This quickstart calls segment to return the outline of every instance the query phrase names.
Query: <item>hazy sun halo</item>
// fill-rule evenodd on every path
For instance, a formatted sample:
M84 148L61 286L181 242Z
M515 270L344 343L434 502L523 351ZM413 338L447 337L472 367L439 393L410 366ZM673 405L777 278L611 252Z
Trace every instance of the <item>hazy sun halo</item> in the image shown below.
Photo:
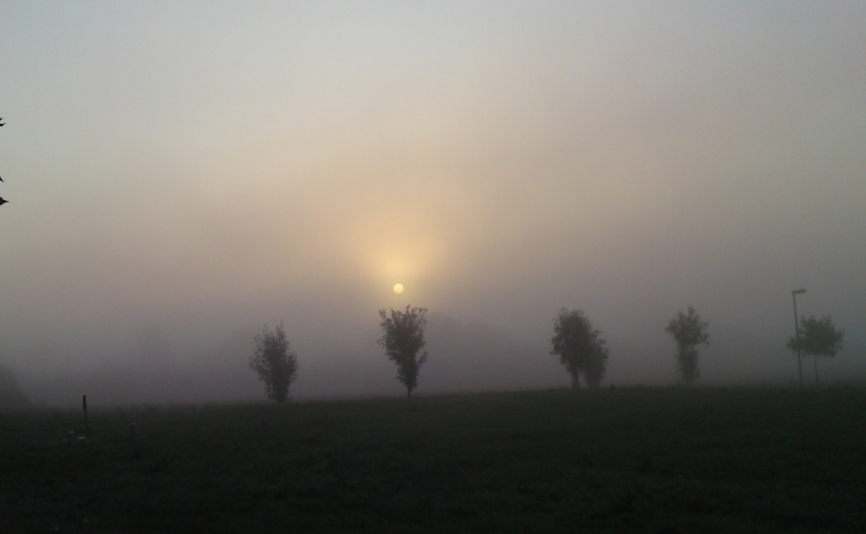
M398 283L393 286L393 290L396 294L400 294L404 291L404 287L402 284Z

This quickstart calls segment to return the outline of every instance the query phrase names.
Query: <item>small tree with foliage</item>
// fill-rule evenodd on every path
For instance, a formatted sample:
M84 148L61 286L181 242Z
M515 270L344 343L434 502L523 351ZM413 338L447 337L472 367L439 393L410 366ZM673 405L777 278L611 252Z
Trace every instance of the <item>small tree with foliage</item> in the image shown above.
M606 341L599 339L599 345L596 345L595 349L586 362L583 372L584 379L589 387L594 388L598 387L603 379L606 371L606 365L608 357L608 349L604 346Z
M387 357L396 363L398 369L397 378L407 389L407 397L411 399L411 391L417 387L418 375L421 367L426 361L428 355L426 351L419 358L418 353L425 346L424 331L427 323L426 314L427 308L411 308L407 305L405 311L390 309L390 317L384 308L379 311L383 335L378 341L385 349Z
M282 322L273 332L269 332L266 325L263 329L262 333L254 337L255 349L249 363L251 369L257 372L259 378L265 385L267 398L283 403L288 399L288 392L290 384L296 379L298 369L297 356L289 350L289 342L286 337Z
M604 377L608 355L608 350L599 330L593 328L589 319L579 310L570 311L566 308L562 308L559 314L554 320L554 336L551 341L552 347L551 354L559 356L561 361L571 375L573 389L581 388L579 379L581 372L588 386L597 387Z
M798 349L808 355L812 355L815 359L815 385L819 385L817 360L819 355L833 357L841 350L844 336L844 331L836 329L829 315L817 320L814 316L801 318L799 329L799 343L797 337L790 338L788 345L795 353Z
M709 344L708 321L703 321L691 305L687 310L687 314L679 312L677 318L671 320L665 329L675 340L677 344L677 354L678 368L682 381L687 385L691 385L700 375L698 364L698 346Z

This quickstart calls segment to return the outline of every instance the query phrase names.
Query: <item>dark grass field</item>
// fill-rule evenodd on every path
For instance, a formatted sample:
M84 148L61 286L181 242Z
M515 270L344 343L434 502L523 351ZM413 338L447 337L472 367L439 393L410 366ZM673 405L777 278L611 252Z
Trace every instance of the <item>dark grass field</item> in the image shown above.
M157 407L120 410L91 410L89 439L66 441L67 430L84 431L80 411L38 411L0 415L0 532L564 532L866 532L866 389L797 390L730 388L622 388L601 390L520 392L391 399L197 407ZM128 424L137 424L137 436L130 439Z

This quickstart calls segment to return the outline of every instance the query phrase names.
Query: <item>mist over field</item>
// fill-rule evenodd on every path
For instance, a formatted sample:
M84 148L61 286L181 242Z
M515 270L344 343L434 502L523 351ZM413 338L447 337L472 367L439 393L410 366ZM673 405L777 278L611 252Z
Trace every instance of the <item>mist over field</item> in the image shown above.
M228 2L40 4L12 1L0 5L0 177L0 266L0 384L44 405L73 405L85 393L98 404L264 399L263 387L248 366L255 334L282 321L301 368L290 394L298 399L403 394L394 366L379 345L379 308L428 307L427 362L420 372L418 393L568 387L571 379L550 350L553 320L560 308L582 309L608 342L610 357L604 384L676 384L675 344L663 327L690 304L709 322L710 345L701 351L699 384L792 384L798 380L796 357L784 345L794 332L791 290L807 288L797 301L799 315L830 316L846 332L843 352L819 362L822 383L866 384L866 17L866 5L858 2L598 2L260 3L254 6ZM812 360L803 360L806 384L812 384Z

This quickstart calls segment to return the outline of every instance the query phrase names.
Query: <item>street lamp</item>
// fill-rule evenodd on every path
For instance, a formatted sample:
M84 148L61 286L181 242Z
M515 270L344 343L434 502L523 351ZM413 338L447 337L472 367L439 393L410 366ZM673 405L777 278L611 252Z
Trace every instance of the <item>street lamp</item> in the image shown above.
M792 291L794 311L795 321L795 332L797 348L800 388L802 389L803 385L802 368L800 348L800 343L798 321L798 317L796 303L796 297L798 294L802 294L806 293L806 289L800 289Z

